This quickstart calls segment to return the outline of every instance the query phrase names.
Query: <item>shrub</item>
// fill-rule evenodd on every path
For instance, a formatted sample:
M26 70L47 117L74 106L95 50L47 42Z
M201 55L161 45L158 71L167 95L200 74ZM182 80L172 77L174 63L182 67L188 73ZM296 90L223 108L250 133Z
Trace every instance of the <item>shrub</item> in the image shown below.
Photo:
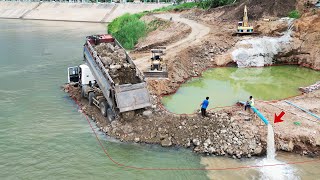
M121 16L115 19L109 24L108 25L108 33L113 35L121 44L124 48L129 49L133 49L135 44L138 42L139 38L144 37L146 36L147 32L147 26L144 22L140 20L141 17L147 13L148 12L142 12L144 13L130 14L128 13Z
M295 10L291 11L290 11L288 15L288 17L297 19L301 16L300 15L299 11Z
M121 29L112 35L121 43L124 48L129 49L133 49L136 43L138 42L139 38L145 37L147 33L147 28L146 24L142 21L138 20L139 21L133 21L129 22L122 27L121 28Z

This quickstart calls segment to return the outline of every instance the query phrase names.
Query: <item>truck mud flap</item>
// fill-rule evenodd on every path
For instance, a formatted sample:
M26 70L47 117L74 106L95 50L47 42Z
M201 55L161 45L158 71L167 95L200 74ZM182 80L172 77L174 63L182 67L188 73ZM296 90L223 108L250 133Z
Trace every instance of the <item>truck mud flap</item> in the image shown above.
M149 107L151 106L150 97L149 93L147 89L146 84L145 82L137 84L132 84L116 85L115 88L115 94L117 105L119 109L120 113L123 112L139 109Z

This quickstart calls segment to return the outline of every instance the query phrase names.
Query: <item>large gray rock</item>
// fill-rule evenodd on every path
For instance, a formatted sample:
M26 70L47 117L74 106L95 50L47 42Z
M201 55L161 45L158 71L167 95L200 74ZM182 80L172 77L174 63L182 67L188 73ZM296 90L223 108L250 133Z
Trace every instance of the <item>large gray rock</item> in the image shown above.
M121 65L117 64L119 65L110 65L110 69L112 70L116 70L121 69Z
M111 58L107 57L102 57L101 60L106 67L107 65L107 67L113 63L113 60Z
M227 131L228 130L224 129L219 132L222 134L223 134L227 132Z
M134 140L137 144L140 140L140 138L136 137L135 139L134 137Z
M108 49L111 53L113 53L115 49L113 45L111 43L107 43L106 45Z
M263 148L259 146L255 148L254 153L255 154L259 155L260 154L261 154L263 149L261 149Z
M148 117L150 117L152 115L152 111L148 110L147 110L143 112L143 116Z
M193 139L192 141L195 146L199 146L200 145L200 141L197 139Z
M168 147L172 145L171 138L172 137L166 137L168 138L163 138L165 139L161 140L161 146L166 147Z

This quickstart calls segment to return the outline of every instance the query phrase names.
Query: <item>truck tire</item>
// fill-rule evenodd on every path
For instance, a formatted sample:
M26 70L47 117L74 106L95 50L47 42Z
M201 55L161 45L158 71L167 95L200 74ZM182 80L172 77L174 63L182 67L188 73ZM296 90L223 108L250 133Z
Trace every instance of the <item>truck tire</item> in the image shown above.
M102 101L102 103L101 101L99 105L101 113L104 117L108 117L107 116L108 105L106 101Z
M81 89L81 98L85 98L85 93L84 86L82 86Z
M115 120L115 115L111 108L109 107L107 110L107 117L110 123L111 122Z
M91 107L93 104L94 99L93 101L93 99L95 96L94 92L89 92L88 98L89 104Z

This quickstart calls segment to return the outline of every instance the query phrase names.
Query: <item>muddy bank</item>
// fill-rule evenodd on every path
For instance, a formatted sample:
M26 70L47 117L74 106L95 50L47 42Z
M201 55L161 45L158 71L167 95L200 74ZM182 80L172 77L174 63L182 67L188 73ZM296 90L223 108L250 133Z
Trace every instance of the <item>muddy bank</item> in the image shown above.
M199 114L189 115L176 115L163 110L156 105L149 109L141 112L128 122L121 119L109 123L106 118L102 116L99 110L93 106L88 106L88 101L85 99L81 99L80 88L66 85L64 90L69 93L72 98L76 99L84 113L85 113L95 121L100 129L108 135L123 141L143 143L159 144L163 146L180 146L193 149L193 151L200 153L205 153L209 155L223 155L230 156L235 158L248 157L265 154L266 150L266 145L265 126L258 126L259 121L254 120L254 116L249 113L243 112L242 108L237 107L217 112L208 112L209 117L202 118Z
M266 127L260 119L250 112L245 112L242 107L237 106L226 108L222 110L214 112L209 112L209 117L202 118L199 114L185 115L179 115L167 112L161 108L161 105L154 104L152 108L138 113L134 118L129 121L125 121L121 119L109 123L106 118L102 116L98 108L88 105L87 99L81 99L80 88L66 85L64 90L69 93L71 98L76 99L80 106L82 111L89 116L106 135L116 138L122 141L140 143L158 144L167 147L174 146L178 146L192 149L195 153L203 153L209 155L227 156L237 158L266 155L266 140L267 134ZM305 117L302 112L298 112L293 109L287 109L286 123L280 124L273 124L275 131L275 141L277 150L292 152L313 157L320 155L320 144L319 133L318 122L309 117ZM257 101L257 107L269 120L273 120L271 112L278 112L280 108L284 108L283 101L271 102ZM298 100L303 101L307 98L319 98L320 91L315 92L289 99L289 100L299 104ZM302 115L304 120L299 127L293 123L296 121L301 121ZM320 105L318 108L314 108L312 112L320 112ZM294 133L291 129L295 129Z

